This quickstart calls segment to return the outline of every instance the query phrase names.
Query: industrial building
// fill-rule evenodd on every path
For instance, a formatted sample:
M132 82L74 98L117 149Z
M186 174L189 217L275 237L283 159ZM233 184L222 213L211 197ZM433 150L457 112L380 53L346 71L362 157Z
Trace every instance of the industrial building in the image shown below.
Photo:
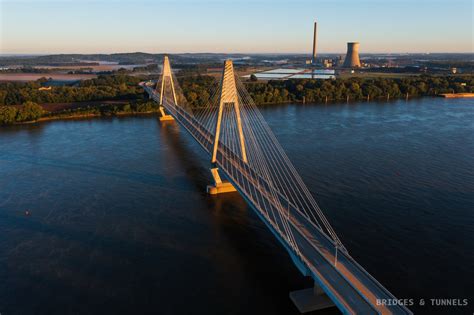
M312 55L311 64L314 65L316 64L317 48L317 22L314 22L314 27L313 42L313 46Z
M360 60L359 57L359 43L357 42L348 42L347 45L347 52L343 66L343 68L360 68L361 66Z

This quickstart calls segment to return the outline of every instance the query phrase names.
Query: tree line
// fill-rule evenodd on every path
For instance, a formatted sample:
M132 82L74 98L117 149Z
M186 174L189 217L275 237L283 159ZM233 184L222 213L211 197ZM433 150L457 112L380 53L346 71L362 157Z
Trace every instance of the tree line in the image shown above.
M279 103L292 101L299 102L303 101L311 103L325 102L327 100L332 101L349 100L366 100L367 98L375 100L388 97L393 98L399 98L404 97L408 94L409 97L430 96L443 93L462 92L474 92L474 76L461 77L449 76L443 77L422 76L418 77L396 78L353 78L329 80L301 80L271 81L267 83L257 83L247 84L246 87L256 104L275 103Z
M143 90L138 84L141 80L137 77L124 75L102 75L93 79L83 80L74 85L54 86L51 90L45 91L39 90L48 80L45 78L30 82L8 82L0 83L0 106L5 105L19 105L29 101L37 103L60 103L88 101L124 99L133 99L142 98Z
M94 79L84 80L73 86L60 86L44 91L38 89L48 80L42 79L32 82L22 83L14 82L0 83L0 124L4 124L36 120L41 117L59 115L69 116L80 115L111 115L126 113L155 112L158 108L155 103L146 101L143 89L137 84L143 79L122 74L102 75ZM378 99L387 97L398 98L408 96L413 97L435 95L442 93L454 93L469 92L474 93L474 74L464 76L423 76L399 78L346 78L331 80L313 80L309 79L277 80L268 82L249 80L245 84L247 90L257 105L274 103L297 102L315 103L329 101ZM196 107L204 107L216 85L216 78L205 75L187 75L177 78L183 93L190 105ZM89 101L118 100L129 100L129 104L121 105L86 105L82 108L65 110L53 113L45 112L39 104L46 103L63 103Z
M45 112L41 106L31 101L26 101L23 105L18 107L16 106L0 106L0 124L9 124L17 122L30 121L34 121L40 118Z
M247 90L254 101L257 105L293 102L320 103L328 101L357 100L376 100L382 98L395 98L408 97L431 96L444 93L474 93L474 75L467 76L423 76L400 78L346 78L330 80L299 79L263 81L248 80L245 84ZM179 79L185 96L192 105L198 107L204 106L209 98L211 87L215 81L211 76L191 76Z
M139 100L139 101L121 104L112 104L86 105L76 108L68 108L52 112L45 111L42 106L41 106L36 103L29 101L20 106L0 106L0 125L5 125L17 123L36 121L41 118L75 118L95 116L112 116L128 114L132 114L153 113L158 112L158 104L152 101Z

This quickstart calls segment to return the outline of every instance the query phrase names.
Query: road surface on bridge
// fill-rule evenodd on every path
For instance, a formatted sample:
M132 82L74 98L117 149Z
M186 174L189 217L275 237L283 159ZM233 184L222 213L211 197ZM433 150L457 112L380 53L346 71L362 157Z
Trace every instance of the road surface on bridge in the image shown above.
M382 305L381 301L393 301L398 300L356 262L345 250L338 250L336 244L313 223L309 220L293 205L280 194L281 201L277 203L269 192L272 188L264 179L249 168L227 147L221 145L218 149L217 164L227 177L289 252L293 259L299 260L306 269L306 275L311 276L323 288L326 293L344 313L383 314L412 314L409 310L402 306L396 305ZM185 110L172 102L165 100L162 104L167 111L187 130L208 153L212 153L214 134L207 129L201 123ZM291 247L286 244L285 236L278 233L284 223L277 217L270 217L260 210L261 204L279 207L282 202L286 201L291 231L298 245L299 252L294 252ZM143 83L142 85L151 98L158 102L161 95L152 88ZM239 170L239 174L234 170Z

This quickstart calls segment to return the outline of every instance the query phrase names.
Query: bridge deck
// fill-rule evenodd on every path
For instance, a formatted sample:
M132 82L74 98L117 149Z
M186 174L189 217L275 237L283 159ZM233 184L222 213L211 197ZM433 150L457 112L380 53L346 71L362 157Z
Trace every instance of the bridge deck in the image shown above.
M344 313L383 314L412 314L407 308L398 305L392 306L377 305L377 299L393 300L397 299L366 271L347 253L343 250L336 250L336 244L325 233L282 195L278 195L275 201L275 188L238 158L230 149L223 145L218 148L217 162L218 166L264 222L280 241L287 250L295 262L304 267L302 271L313 278ZM168 102L164 102L163 106L201 145L209 154L212 150L213 140L213 134L207 130L190 114L180 107ZM288 245L288 241L285 236L280 233L283 229L284 222L277 216L271 216L262 210L262 206L273 208L281 207L282 201L288 203L287 214L289 219L291 231L298 245L298 251ZM142 85L146 91L155 101L159 101L159 94L149 87ZM240 170L229 172L236 169Z

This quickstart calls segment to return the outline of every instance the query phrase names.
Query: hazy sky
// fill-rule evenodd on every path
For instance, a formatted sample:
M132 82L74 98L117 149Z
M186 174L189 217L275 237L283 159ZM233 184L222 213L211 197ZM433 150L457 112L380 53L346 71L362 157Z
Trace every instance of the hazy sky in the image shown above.
M146 52L264 52L281 53L286 52L311 53L313 22L318 20L318 52L345 52L347 41L360 41L360 52L473 52L473 0L295 0L214 1L206 0L169 1L151 0L0 0L0 53L77 53Z

